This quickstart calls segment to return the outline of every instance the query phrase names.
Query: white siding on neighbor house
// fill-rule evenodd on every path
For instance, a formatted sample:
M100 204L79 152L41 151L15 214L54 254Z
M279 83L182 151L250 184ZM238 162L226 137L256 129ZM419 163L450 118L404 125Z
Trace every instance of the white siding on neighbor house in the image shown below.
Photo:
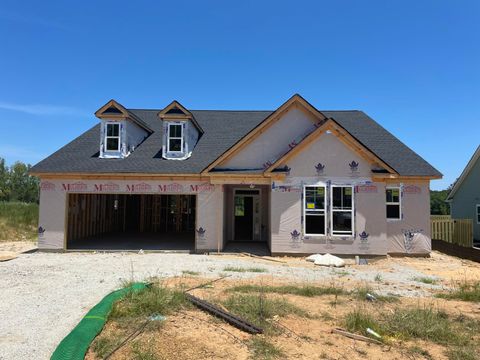
M202 227L205 231L203 236L196 231L196 247L198 251L215 250L223 237L223 191L221 185L212 185L206 182L192 181L139 181L133 180L129 181L123 180L42 180L40 188L40 209L39 228L43 229L39 234L39 249L46 250L59 250L64 249L66 223L67 193L144 194L191 194L197 196L196 223L196 230Z
M273 253L321 253L383 255L392 252L428 253L430 249L429 230L429 199L425 195L428 191L428 181L415 187L413 193L403 197L403 202L405 218L394 223L386 222L386 198L385 193L386 183L372 183L371 165L345 145L333 134L324 133L296 156L280 166L287 165L291 170L285 182L276 182L271 195L271 213L272 245L271 249ZM328 184L349 185L355 186L354 199L354 235L341 237L337 236L305 236L303 226L303 185L326 185L328 190ZM404 231L410 229L422 232L415 235L413 242L407 247L405 243ZM350 165L353 160L358 164L357 171L352 171ZM316 171L320 162L324 167L322 172ZM359 235L364 232L369 235L361 240ZM327 225L329 228L330 212L327 211ZM296 232L301 234L296 237L291 234Z
M265 168L268 162L273 162L287 152L291 143L295 140L299 141L303 137L314 130L317 120L311 115L297 108L292 108L286 114L250 143L248 146L241 150L231 158L222 163L217 166L218 169L260 169Z

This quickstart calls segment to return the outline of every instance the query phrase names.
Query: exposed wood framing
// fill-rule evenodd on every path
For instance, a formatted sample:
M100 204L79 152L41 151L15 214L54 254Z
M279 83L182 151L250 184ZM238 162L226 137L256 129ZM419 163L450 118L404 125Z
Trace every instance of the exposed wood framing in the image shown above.
M99 118L119 119L124 119L129 117L129 113L128 110L116 101L112 99L95 112L95 116ZM104 114L105 111L111 107L114 107L120 111L120 114Z
M265 177L252 177L232 176L220 176L216 177L210 177L210 184L250 184L267 185L271 185L271 178Z
M39 173L31 172L30 174L38 177L42 179L69 179L92 180L163 180L178 181L182 180L195 181L208 181L210 176L203 176L196 174L154 174L132 173L119 174L101 173L96 174L94 173Z
M107 233L116 232L125 232L129 227L131 231L133 225L138 233L194 232L196 219L196 195L174 194L170 195L162 194L137 194L133 195L119 194L99 194L69 193L67 197L67 202L65 227L65 249L69 248L68 243L90 237L97 237ZM114 207L116 201L118 206Z
M132 121L147 131L147 132L152 133L153 131L145 122L140 119L134 114L130 112L124 107L116 101L112 99L99 109L95 112L95 116L101 119L107 119L111 121L128 119ZM116 109L121 113L105 113L105 111L112 107Z
M178 101L174 100L156 115L162 120L185 121L192 121L199 131L202 133L204 132L200 125L195 119L192 113L186 109L183 105L181 105ZM174 108L179 109L183 114L168 114L168 111Z
M178 102L179 101L174 100L162 110L157 114L160 118L164 118L168 117L169 118L188 119L193 117L193 115L182 105ZM175 108L176 108L180 110L183 114L168 114L168 112Z

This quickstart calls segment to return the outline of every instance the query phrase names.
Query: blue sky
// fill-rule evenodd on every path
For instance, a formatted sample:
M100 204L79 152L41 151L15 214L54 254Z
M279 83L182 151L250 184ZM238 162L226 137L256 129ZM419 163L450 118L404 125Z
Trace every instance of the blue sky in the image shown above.
M0 155L10 163L16 160L35 163L76 137L96 123L95 110L112 98L131 108L162 108L174 98L190 109L274 109L297 91L319 109L362 109L440 170L445 179L432 182L432 189L446 188L457 177L480 142L480 1L474 1L252 1L184 1L158 2L138 1L2 1L0 9Z

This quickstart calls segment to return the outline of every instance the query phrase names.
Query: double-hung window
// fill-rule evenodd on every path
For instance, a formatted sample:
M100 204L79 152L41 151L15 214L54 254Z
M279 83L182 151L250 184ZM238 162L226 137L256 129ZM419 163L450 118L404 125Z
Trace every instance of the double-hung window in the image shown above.
M386 218L389 220L401 220L401 198L400 194L401 192L399 187L387 187L386 190Z
M311 235L326 235L326 195L326 188L323 186L306 186L304 189L304 202L303 206L304 210L304 233L306 236Z
M120 124L118 123L106 123L105 140L105 151L119 151L120 149Z
M477 224L480 224L480 204L477 204L476 207L476 212Z
M182 125L180 124L169 124L168 127L168 137L167 152L180 152L182 151L183 141Z
M332 229L331 234L334 236L344 236L353 235L354 211L353 190L353 186L341 186L333 185L331 188L331 223Z

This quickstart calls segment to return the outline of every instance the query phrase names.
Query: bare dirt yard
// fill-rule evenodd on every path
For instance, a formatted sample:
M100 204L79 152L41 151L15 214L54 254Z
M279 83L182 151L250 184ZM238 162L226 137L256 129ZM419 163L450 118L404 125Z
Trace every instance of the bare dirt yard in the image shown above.
M242 256L218 255L105 253L40 253L22 254L12 260L0 263L0 359L47 359L64 336L68 334L89 309L111 291L130 281L153 281L154 285L148 290L138 295L133 294L115 306L103 331L93 343L86 359L103 359L152 314L166 315L166 321L150 321L143 331L113 354L110 359L382 359L479 359L478 344L480 331L479 264L433 252L431 258L388 258L372 261L367 265L349 265L341 269L318 267L299 258L276 258L279 262ZM225 279L192 291L193 295L211 302L256 324L266 331L261 335L247 334L190 305L183 295L185 289L227 275ZM332 332L335 327L360 335L369 336L366 329L370 328L381 335L380 345L348 338ZM374 295L376 300L366 301L367 293Z

